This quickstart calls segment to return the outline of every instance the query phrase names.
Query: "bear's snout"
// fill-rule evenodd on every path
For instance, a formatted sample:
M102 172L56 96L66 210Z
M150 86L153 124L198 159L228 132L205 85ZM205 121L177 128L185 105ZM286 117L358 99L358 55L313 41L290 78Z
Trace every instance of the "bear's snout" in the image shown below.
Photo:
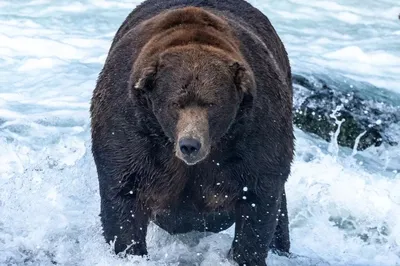
M188 165L193 165L201 161L207 157L210 150L209 127L208 123L207 110L199 108L187 108L180 111L179 119L176 130L176 156L183 161Z
M183 136L179 138L176 149L176 156L188 165L194 165L201 161L207 157L209 153L209 143L202 138L197 138L188 136L188 137Z
M179 146L181 151L183 155L188 156L196 156L198 153L201 147L201 143L199 140L192 138L183 138L179 140Z

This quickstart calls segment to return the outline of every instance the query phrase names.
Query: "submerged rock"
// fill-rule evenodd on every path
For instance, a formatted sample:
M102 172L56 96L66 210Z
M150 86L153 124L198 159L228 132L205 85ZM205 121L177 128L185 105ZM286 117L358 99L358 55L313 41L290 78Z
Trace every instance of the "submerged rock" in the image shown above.
M390 130L391 126L400 122L400 95L368 84L346 79L342 81L337 80L324 75L318 75L318 78L297 74L293 74L294 96L294 121L295 125L305 132L312 133L330 142L333 132L337 131L338 121L342 121L340 131L338 138L338 145L353 148L358 138L357 150L363 150L372 146L379 146L384 143L391 145L397 145Z

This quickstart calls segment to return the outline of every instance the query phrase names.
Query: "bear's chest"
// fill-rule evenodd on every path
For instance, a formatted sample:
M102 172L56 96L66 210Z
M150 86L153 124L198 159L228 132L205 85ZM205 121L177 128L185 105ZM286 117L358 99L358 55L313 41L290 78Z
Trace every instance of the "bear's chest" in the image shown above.
M238 182L234 179L228 171L209 168L210 169L202 169L198 171L194 171L189 174L186 186L182 193L181 199L184 201L189 201L200 211L210 211L224 209L230 209L240 194L240 190Z

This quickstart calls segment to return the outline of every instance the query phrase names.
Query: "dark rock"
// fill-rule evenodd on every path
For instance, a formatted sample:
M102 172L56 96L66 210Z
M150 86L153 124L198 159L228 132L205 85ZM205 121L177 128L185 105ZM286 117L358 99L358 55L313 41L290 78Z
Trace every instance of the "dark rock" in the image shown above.
M362 150L372 146L380 146L383 142L393 146L399 144L392 139L391 135L387 132L390 125L400 122L400 95L386 90L375 87L369 84L346 79L333 79L327 76L322 75L318 75L318 78L299 74L293 74L294 96L294 122L297 127L306 132L315 134L328 141L332 139L332 133L336 131L337 127L336 119L340 121L344 118L338 138L338 144L342 146L353 148L355 144L357 137L363 134L359 141L357 149Z

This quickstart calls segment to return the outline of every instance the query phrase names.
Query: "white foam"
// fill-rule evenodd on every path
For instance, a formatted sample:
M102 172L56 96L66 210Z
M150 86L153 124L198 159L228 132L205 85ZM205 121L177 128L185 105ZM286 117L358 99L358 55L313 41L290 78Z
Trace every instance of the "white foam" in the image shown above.
M41 58L39 59L29 59L25 61L23 65L22 65L17 69L20 71L31 71L33 70L38 71L36 70L50 69L58 65L66 63L62 61L55 58Z
M376 51L368 53L363 51L360 47L354 46L349 46L327 54L324 56L330 59L335 59L343 61L347 61L351 60L352 63L358 62L379 67L382 66L388 66L400 67L400 56L395 56L386 52L380 51Z
M85 5L81 3L77 2L73 3L68 3L67 5L57 6L50 6L42 11L44 16L46 13L61 12L73 12L75 13L84 12L88 10L88 7Z
M11 38L5 35L0 34L0 48L6 47L11 50L10 54L17 55L33 56L40 57L53 57L65 59L79 59L84 57L84 53L72 46L65 44L61 42L49 39L33 38L28 38L23 36Z
M356 24L362 22L362 21L361 17L355 14L348 12L339 12L335 17L340 20L347 23L352 24Z
M129 8L133 9L136 5L140 3L140 1L115 1L97 0L91 0L91 4L97 7L106 9L111 8Z

